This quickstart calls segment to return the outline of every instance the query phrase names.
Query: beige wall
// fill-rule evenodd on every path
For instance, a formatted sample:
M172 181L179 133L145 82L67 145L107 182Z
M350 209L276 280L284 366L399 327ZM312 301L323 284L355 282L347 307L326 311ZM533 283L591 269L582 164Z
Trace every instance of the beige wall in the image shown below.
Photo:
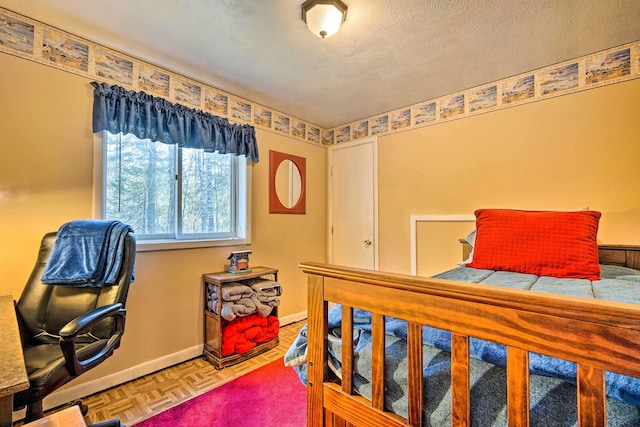
M640 80L634 80L489 113L383 137L378 139L379 179L379 224L380 269L389 271L410 272L409 219L411 215L468 214L479 208L502 208L566 210L578 209L587 206L602 213L598 237L601 243L640 244ZM438 233L425 230L418 233L418 251L424 253L444 243ZM455 234L446 236L447 243L463 236L474 227L470 224L455 229ZM433 267L440 271L453 265L445 263ZM454 263L460 256L456 249Z
M42 235L68 221L92 217L93 135L91 129L93 90L86 78L0 53L0 141L2 153L0 159L0 294L11 294L17 299L33 265ZM296 266L303 260L326 260L326 149L258 129L257 134L261 160L252 167L252 264L279 267L283 292L279 315L294 316L306 310L306 279ZM138 253L136 264L137 279L129 293L127 327L122 346L108 362L83 376L74 385L117 372L200 345L203 341L203 299L200 280L202 274L221 270L232 247ZM270 149L307 158L307 215L268 214L268 153Z
M421 214L469 214L481 207L536 209L578 209L586 206L603 212L599 236L602 243L640 244L640 102L640 79L378 138L379 184L379 230L380 270L410 272L409 216ZM86 78L0 53L0 141L2 152L0 163L0 294L11 294L17 299L33 264L41 235L69 220L91 217L93 140L91 130L92 88ZM252 263L278 267L284 291L280 313L284 317L307 310L305 277L296 267L301 260L326 260L327 150L320 147L257 129L262 161L253 166L252 223ZM136 265L138 278L131 288L127 329L123 345L111 360L79 380L86 381L117 372L202 344L202 305L200 274L221 269L232 247L139 253ZM270 149L307 157L307 215L272 215L268 213L268 153ZM422 257L430 258L473 227L430 224L420 226L418 247ZM453 244L455 254L429 267L441 270L457 260L459 252Z

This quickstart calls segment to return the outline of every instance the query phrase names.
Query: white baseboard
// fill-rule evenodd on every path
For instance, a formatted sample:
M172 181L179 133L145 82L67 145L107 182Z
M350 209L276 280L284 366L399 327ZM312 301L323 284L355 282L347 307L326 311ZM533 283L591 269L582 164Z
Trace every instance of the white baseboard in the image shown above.
M203 351L204 345L202 344L156 359L146 362L101 378L80 384L76 386L67 387L54 392L43 400L43 406L45 410L56 407L81 398L107 389L141 377L146 375L202 355Z
M138 365L106 376L102 378L90 381L74 386L66 387L56 391L43 400L43 409L48 410L99 392L177 364L202 355L205 346L202 344L156 359ZM307 318L307 310L301 312L279 318L281 327ZM14 412L14 420L23 419L25 415L25 409Z
M280 324L282 326L283 326L303 320L307 318L307 312L306 310L301 312L282 317L279 318Z

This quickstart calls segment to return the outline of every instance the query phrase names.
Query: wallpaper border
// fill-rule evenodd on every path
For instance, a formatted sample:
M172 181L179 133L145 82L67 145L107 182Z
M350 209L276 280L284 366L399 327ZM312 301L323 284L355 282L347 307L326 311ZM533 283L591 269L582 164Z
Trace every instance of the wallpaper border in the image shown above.
M122 86L130 90L143 91L184 105L227 118L232 122L253 125L258 128L288 136L315 145L320 145L322 128L309 122L242 98L174 72L82 38L68 32L0 7L0 51L12 55L92 79Z
M323 133L322 143L327 145L344 143L371 136L381 136L438 124L458 119L500 110L630 80L640 78L640 40L629 43L513 76L494 81L441 97L411 105L328 129Z
M454 93L327 129L202 83L177 73L133 57L0 7L0 51L9 54L89 78L123 86L132 90L139 90L223 117L237 123L246 123L262 129L316 145L331 145L349 142L372 136L381 136L424 127L535 102L616 83L640 78L640 40L495 81Z

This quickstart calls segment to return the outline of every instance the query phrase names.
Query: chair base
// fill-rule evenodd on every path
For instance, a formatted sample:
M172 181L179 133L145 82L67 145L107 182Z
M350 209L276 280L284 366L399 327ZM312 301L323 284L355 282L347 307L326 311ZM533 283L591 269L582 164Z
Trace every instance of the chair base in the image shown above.
M88 412L88 406L83 404L81 400L76 400L72 402L71 401L70 406L78 406L80 409L83 416L86 416Z
M44 417L43 411L42 400L39 401L31 403L26 406L26 412L24 422L28 423Z

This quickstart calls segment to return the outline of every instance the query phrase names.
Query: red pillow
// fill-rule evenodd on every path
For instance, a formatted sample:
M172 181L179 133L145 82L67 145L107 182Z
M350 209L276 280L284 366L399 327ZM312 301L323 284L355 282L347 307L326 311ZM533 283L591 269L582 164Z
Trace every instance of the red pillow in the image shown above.
M496 209L480 209L475 212L477 233L475 242L473 260L466 266L474 268L516 272L563 278L579 278L593 280L600 280L600 268L598 260L597 231L601 213L596 211L555 212Z

